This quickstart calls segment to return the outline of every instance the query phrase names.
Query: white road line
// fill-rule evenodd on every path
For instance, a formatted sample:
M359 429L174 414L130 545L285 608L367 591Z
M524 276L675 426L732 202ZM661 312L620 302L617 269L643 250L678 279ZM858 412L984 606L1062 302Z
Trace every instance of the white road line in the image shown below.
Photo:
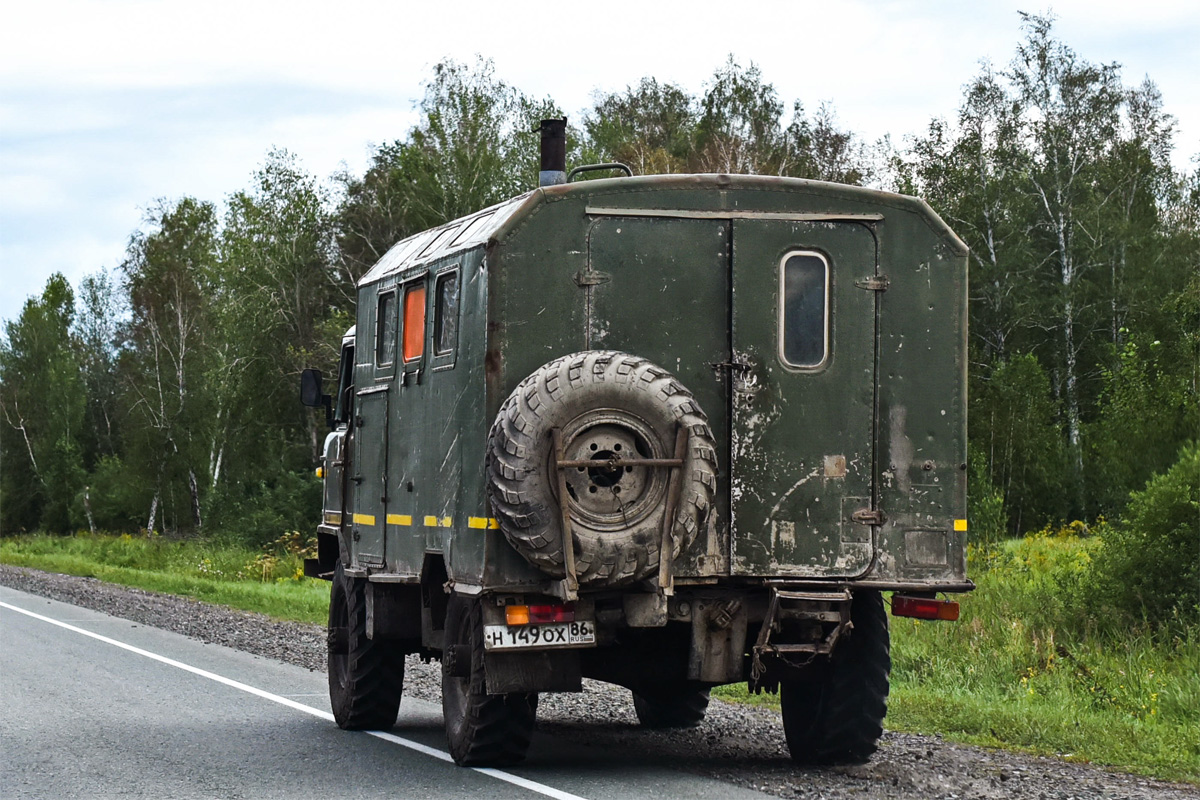
M188 672L333 723L334 719L332 714L266 691L131 645L19 607L0 601L0 607L11 610ZM586 800L581 797L501 770L490 768L472 768L476 772L503 781L556 800ZM363 731L369 735L407 748L443 761L453 763L453 759L448 753L390 733L379 731Z

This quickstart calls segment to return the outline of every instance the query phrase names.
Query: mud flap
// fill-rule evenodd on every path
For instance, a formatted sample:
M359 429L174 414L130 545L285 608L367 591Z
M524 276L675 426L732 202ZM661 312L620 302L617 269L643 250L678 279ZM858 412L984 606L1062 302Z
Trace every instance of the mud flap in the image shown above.
M520 652L486 652L484 658L487 692L494 694L556 692L578 692L582 690L580 661L578 651L560 650L554 651Z
M692 642L688 666L688 679L705 683L718 684L742 681L744 674L744 659L748 619L747 609L744 602L735 598L718 599L698 599L694 602L692 614Z

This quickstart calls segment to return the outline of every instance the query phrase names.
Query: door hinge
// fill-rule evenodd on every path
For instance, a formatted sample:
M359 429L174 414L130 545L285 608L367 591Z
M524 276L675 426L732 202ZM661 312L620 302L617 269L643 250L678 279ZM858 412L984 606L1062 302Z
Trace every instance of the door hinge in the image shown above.
M574 280L577 285L582 288L584 287L603 284L611 281L611 275L608 273L588 269L579 272L574 276Z
M886 276L874 276L863 278L856 280L854 285L858 288L874 291L885 291L889 288L890 282Z
M857 523L867 525L873 525L882 526L886 521L886 516L881 509L867 509L856 510L852 515L852 520Z

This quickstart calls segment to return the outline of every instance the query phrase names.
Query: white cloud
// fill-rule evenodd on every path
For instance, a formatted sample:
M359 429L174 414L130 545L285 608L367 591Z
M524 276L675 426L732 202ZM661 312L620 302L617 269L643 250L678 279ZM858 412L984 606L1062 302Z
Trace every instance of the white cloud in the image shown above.
M413 105L433 65L447 56L470 62L477 53L494 59L498 76L535 96L550 96L574 119L588 105L594 90L616 90L649 74L697 92L727 55L759 64L786 104L799 98L809 112L831 100L842 124L872 140L889 132L895 140L922 131L934 115L953 116L964 85L977 73L981 59L1005 66L1020 37L1017 1L963 3L959 0L822 1L745 0L688 4L610 0L601 7L534 2L452 2L420 5L364 0L336 3L217 0L196 4L122 0L42 0L8 5L0 35L0 194L0 319L15 316L25 295L39 291L52 270L72 277L120 261L130 233L154 199L189 194L216 202L242 187L273 145L294 151L308 170L325 178L345 162L353 172L365 168L370 145L400 138L415 120ZM1200 8L1193 2L1124 3L1113 0L1058 0L1056 34L1090 62L1122 61L1126 84L1150 74L1163 92L1167 110L1179 117L1178 167L1200 148Z

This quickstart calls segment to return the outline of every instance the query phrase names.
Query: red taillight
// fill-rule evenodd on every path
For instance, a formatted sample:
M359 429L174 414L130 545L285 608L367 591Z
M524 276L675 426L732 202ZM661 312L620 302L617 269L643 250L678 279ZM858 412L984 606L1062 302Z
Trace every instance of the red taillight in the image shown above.
M905 596L894 593L892 600L892 615L899 617L911 617L921 619L955 621L959 619L959 603L952 601L946 601L929 598Z
M545 604L543 605L511 605L506 607L506 621L508 625L544 624L562 622L573 622L575 618L573 605L561 605Z
M573 606L563 605L529 605L530 622L536 624L540 623L573 622L575 618Z

